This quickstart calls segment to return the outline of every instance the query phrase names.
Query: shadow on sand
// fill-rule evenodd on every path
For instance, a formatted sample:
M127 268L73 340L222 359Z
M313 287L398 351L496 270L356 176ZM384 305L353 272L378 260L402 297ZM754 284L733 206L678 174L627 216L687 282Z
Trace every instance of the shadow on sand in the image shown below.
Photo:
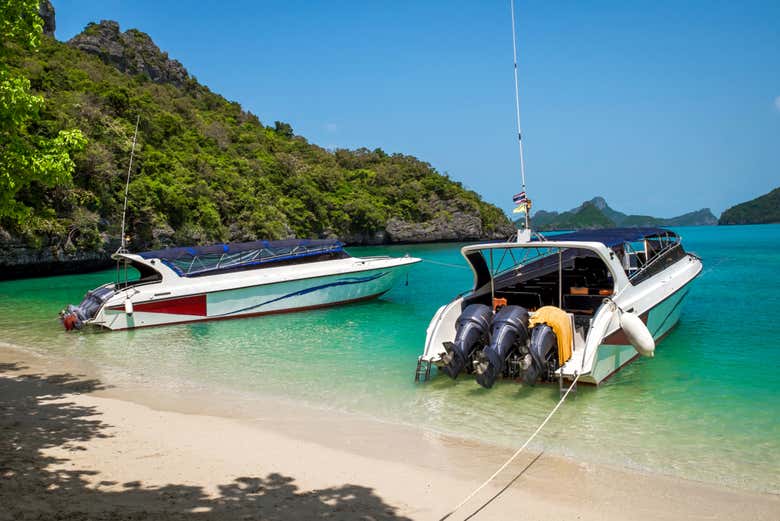
M139 481L124 483L121 490L101 490L89 487L86 478L98 472L78 469L51 470L55 464L61 469L69 460L46 456L43 451L48 448L59 447L72 451L87 450L81 445L93 438L106 437L109 426L99 419L100 412L92 407L83 407L67 401L70 395L103 389L101 382L69 374L47 376L21 373L26 368L15 364L0 364L0 520L43 519L69 520L74 519L124 520L157 519L224 519L257 520L319 519L358 520L405 520L369 488L350 484L310 491L300 491L292 477L274 473L264 477L239 477L233 482L219 486L219 497L209 496L198 486L172 484L161 487L146 487ZM107 486L117 485L112 482L102 482Z

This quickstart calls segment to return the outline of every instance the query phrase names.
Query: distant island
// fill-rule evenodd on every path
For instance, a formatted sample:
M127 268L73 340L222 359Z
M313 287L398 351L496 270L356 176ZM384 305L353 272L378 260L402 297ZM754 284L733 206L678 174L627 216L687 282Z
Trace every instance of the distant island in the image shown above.
M161 51L148 35L134 28L123 32L116 21L92 23L65 44L54 39L54 8L45 0L39 3L45 34L36 50L7 45L3 55L10 73L29 79L32 93L42 95L46 103L29 130L47 138L65 128L77 127L87 141L84 149L73 157L75 168L71 179L52 187L33 184L13 194L23 219L0 219L0 272L6 277L95 269L108 265L119 240L124 187L136 119L140 114L140 126L128 204L130 247L135 251L178 245L290 238L337 238L349 244L505 239L516 230L504 212L416 157L367 148L327 150L296 134L291 125L280 120L265 126L258 117L199 83L180 63Z
M709 208L702 209L671 218L662 218L643 215L629 215L611 208L603 197L597 196L568 211L560 212L539 210L532 215L533 228L541 231L579 229L591 229L617 227L672 226L689 226L716 225L718 221Z
M749 201L734 206L724 211L719 220L719 224L723 225L742 224L757 224L780 223L780 186L768 193Z

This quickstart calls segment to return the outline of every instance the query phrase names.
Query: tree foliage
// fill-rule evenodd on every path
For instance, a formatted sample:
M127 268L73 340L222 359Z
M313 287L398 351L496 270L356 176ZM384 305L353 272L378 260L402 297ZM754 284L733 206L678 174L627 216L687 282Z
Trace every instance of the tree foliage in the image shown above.
M294 134L291 125L281 122L265 127L258 118L191 79L181 86L154 82L144 75L130 76L88 54L44 37L36 53L18 46L8 59L13 74L29 77L32 90L45 96L49 102L38 109L38 119L28 127L38 135L69 136L60 131L77 125L89 141L82 151L74 155L75 167L72 184L65 184L65 170L47 169L56 176L57 188L45 188L39 182L16 189L16 201L33 210L34 219L17 227L30 239L72 232L77 246L93 245L102 237L118 236L125 177L136 115L142 116L129 192L128 229L134 250L176 244L296 237L334 237L357 240L383 230L390 219L419 222L434 218L443 209L480 215L486 233L508 225L502 212L437 172L428 164L410 156L366 149L327 151ZM78 145L78 139L73 136L62 145Z
M44 103L44 97L30 93L30 81L20 73L12 71L6 64L6 58L16 49L31 51L39 47L43 23L38 14L38 0L3 0L0 12L0 81L0 219L11 219L19 222L30 216L31 209L16 198L19 192L28 189L66 185L71 181L71 174L75 166L70 154L83 148L85 141L79 130L60 130L51 133L37 126Z
M757 198L734 206L724 211L719 220L719 224L759 224L776 223L780 222L780 187L779 187Z

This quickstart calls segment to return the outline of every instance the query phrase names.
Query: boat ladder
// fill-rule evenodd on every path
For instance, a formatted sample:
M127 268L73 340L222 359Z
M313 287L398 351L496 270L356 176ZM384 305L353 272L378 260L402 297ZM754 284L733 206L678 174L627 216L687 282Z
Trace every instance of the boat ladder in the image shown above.
M574 382L570 385L564 381L562 368L558 370L559 382L559 395L562 397L568 393L576 396L577 392L577 384L576 380L579 378L575 378Z
M425 360L421 357L419 357L415 373L415 382L424 382L430 380L430 375L432 363L430 360Z

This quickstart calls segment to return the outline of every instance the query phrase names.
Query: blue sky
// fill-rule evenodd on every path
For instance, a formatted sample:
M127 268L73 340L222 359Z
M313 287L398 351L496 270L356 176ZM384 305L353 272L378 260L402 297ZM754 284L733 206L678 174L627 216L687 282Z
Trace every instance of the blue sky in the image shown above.
M708 206L718 215L726 207L780 187L780 1L516 1L521 105L529 193L535 209L564 210L600 194L617 210L667 217ZM515 129L509 1L244 1L184 3L164 0L53 0L57 15L57 39L68 40L90 21L117 19L123 30L135 27L150 34L156 43L211 89L257 114L263 122L288 121L297 133L324 147L369 147L415 155L509 212L520 183Z

